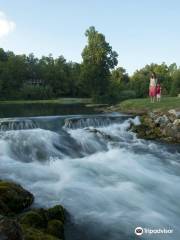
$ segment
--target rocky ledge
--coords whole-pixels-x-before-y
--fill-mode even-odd
[[[173,109],[166,112],[158,111],[153,111],[141,116],[140,115],[140,120],[141,124],[134,126],[136,125],[130,126],[132,130],[137,133],[138,137],[151,140],[155,139],[159,139],[167,142],[176,143],[180,143],[180,112],[177,111]]]
[[[14,183],[0,180],[0,239],[3,240],[64,240],[64,223],[65,219],[64,214],[64,210],[61,205],[57,205],[53,207],[48,209],[38,208],[30,208],[34,200],[34,196],[29,192],[23,188],[19,185]]]

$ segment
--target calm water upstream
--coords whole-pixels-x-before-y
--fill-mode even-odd
[[[53,103],[49,104],[41,103],[30,104],[32,103],[26,104],[2,104],[1,102],[0,107],[0,118],[19,117],[23,117],[42,116],[53,116],[58,115],[79,114],[83,114],[95,112],[92,108],[88,107],[88,108],[83,104],[57,104]]]
[[[138,139],[135,134],[127,130],[132,121],[138,123],[138,118],[117,114],[102,115],[98,114],[82,114],[76,115],[72,113],[68,115],[61,114],[60,116],[1,119],[0,144],[0,178],[14,180],[21,184],[35,195],[35,205],[48,207],[61,203],[71,215],[66,227],[66,240],[123,240],[136,239],[134,232],[135,227],[140,226],[144,228],[162,228],[173,229],[173,234],[159,234],[153,235],[143,234],[140,239],[161,239],[180,240],[180,234],[180,146],[174,145],[169,145]]]

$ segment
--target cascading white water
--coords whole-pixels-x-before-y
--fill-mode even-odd
[[[89,125],[84,128],[79,128],[73,129],[65,127],[56,131],[44,130],[39,128],[30,130],[7,131],[0,133],[0,178],[15,180],[31,191],[35,196],[35,205],[48,207],[60,203],[67,209],[71,216],[72,225],[67,226],[66,239],[71,240],[77,240],[81,239],[92,240],[117,240],[136,239],[134,232],[135,227],[139,226],[147,228],[162,228],[173,229],[174,233],[170,234],[142,235],[141,239],[171,239],[178,240],[180,235],[179,223],[180,221],[180,150],[178,146],[169,146],[159,143],[137,139],[135,134],[127,130],[131,121],[139,122],[136,117],[133,121],[131,118],[119,123],[113,123],[107,126],[93,127]]]

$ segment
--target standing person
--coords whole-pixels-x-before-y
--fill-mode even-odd
[[[151,100],[152,104],[153,103],[155,102],[156,94],[156,87],[157,81],[156,74],[153,72],[151,75],[150,79],[149,90],[149,96]]]
[[[160,102],[161,98],[161,91],[162,89],[160,84],[157,84],[156,91],[156,96],[157,102]]]

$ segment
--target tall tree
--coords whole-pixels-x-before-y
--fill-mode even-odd
[[[82,69],[83,73],[83,77],[85,81],[85,85],[92,96],[95,98],[107,95],[110,79],[110,70],[114,68],[117,64],[118,62],[117,58],[118,54],[116,53],[105,39],[105,36],[97,31],[96,31],[95,27],[92,26],[86,31],[85,36],[87,37],[88,41],[88,42],[84,49],[82,53],[83,63],[83,67]]]

